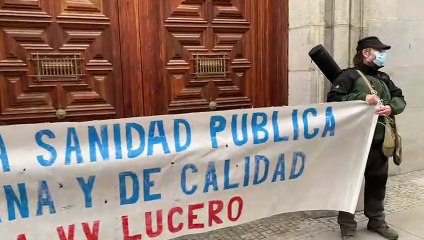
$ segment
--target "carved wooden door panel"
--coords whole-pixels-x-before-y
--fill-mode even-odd
[[[16,123],[54,121],[64,118],[64,120],[87,120],[119,117],[123,116],[122,82],[120,57],[117,7],[117,0],[0,0],[0,121],[7,124]]]
[[[148,115],[242,108],[274,106],[287,104],[287,1],[276,0],[142,0],[140,7],[140,42],[142,63],[144,112]]]

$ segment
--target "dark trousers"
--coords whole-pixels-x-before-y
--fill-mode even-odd
[[[388,158],[383,153],[381,149],[382,145],[381,143],[373,143],[370,149],[365,172],[364,210],[364,212],[367,218],[369,218],[368,226],[373,227],[387,226],[385,220],[384,207],[384,203],[388,173]],[[357,224],[354,219],[354,215],[346,212],[339,212],[338,219],[342,234],[352,234],[355,232]]]

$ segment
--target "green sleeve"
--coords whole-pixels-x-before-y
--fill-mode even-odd
[[[392,109],[392,113],[395,115],[399,114],[403,112],[406,106],[406,103],[403,97],[392,97],[389,104]]]
[[[389,102],[389,104],[392,109],[392,114],[396,115],[402,113],[404,110],[406,106],[406,102],[403,95],[402,90],[396,86],[387,74],[384,74],[384,75],[383,79],[387,86],[390,92],[391,98]]]

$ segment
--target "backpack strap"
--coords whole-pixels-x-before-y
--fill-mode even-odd
[[[366,77],[360,70],[356,70],[361,77],[368,87],[369,89],[371,94],[376,94],[377,96],[377,91],[374,90],[371,85],[369,81]]]

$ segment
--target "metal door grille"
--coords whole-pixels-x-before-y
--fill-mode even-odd
[[[31,76],[39,80],[46,80],[54,78],[59,78],[69,80],[77,80],[84,75],[81,69],[81,64],[83,59],[81,58],[80,54],[76,53],[70,54],[61,54],[63,53],[55,54],[42,54],[36,53],[32,54],[31,58],[33,69],[34,74]]]
[[[227,67],[229,58],[227,54],[196,54],[193,56],[194,64],[194,77],[197,78],[226,77],[228,73]]]

